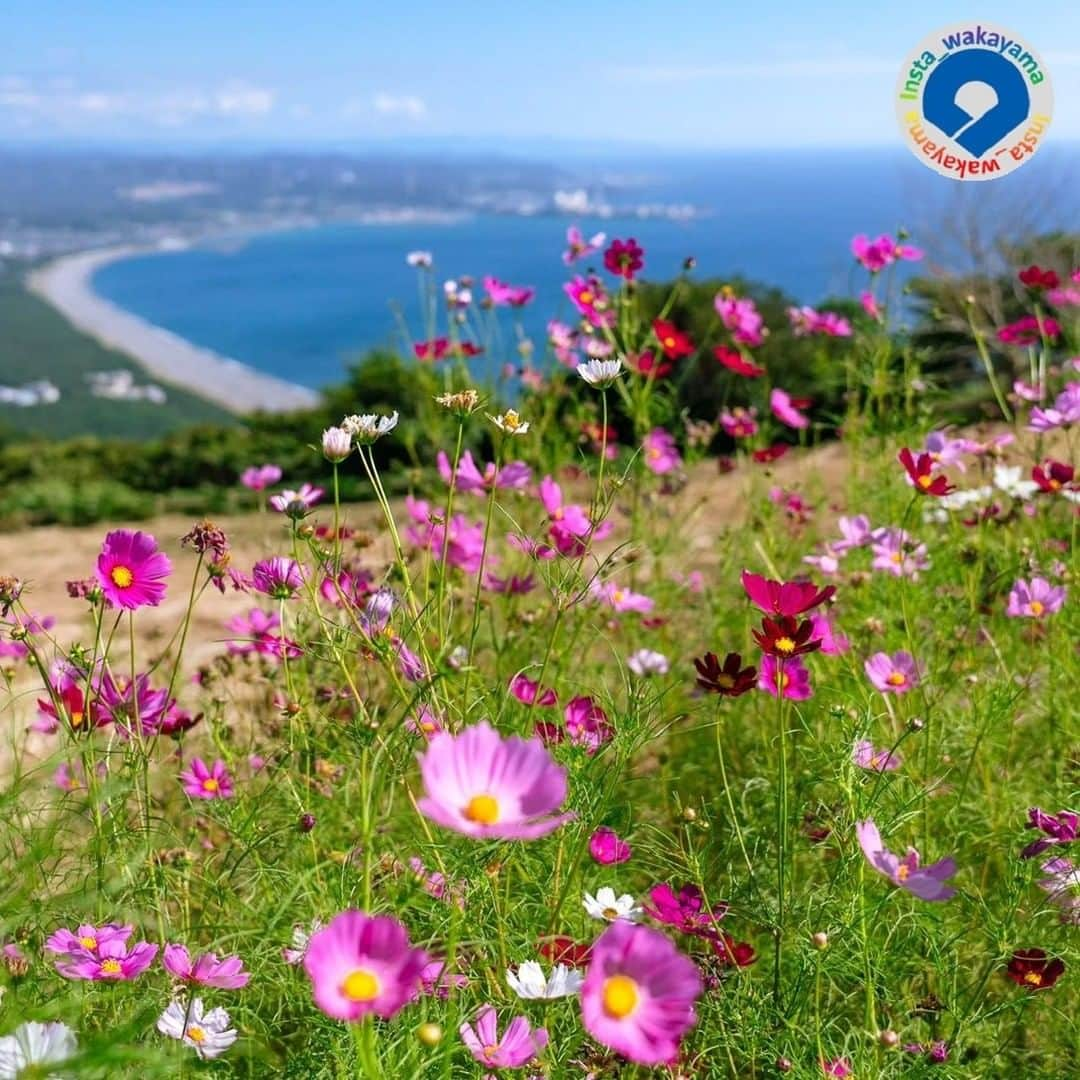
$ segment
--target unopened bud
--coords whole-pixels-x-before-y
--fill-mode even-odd
[[[828,948],[829,942],[828,933],[821,931],[814,933],[811,938],[813,946],[816,950],[822,951]]]
[[[417,1036],[421,1042],[428,1046],[432,1047],[438,1044],[444,1035],[441,1026],[432,1022],[428,1022],[420,1025],[417,1030]]]
[[[298,824],[299,830],[303,833],[307,833],[313,830],[316,824],[316,819],[314,815],[309,813],[304,813],[300,818]]]
[[[885,1029],[880,1032],[878,1036],[878,1041],[884,1048],[889,1049],[895,1048],[899,1044],[900,1038],[897,1032],[891,1029]]]
[[[692,807],[688,807],[683,808],[682,815],[687,822],[694,822],[697,818],[697,811]]]
[[[783,1057],[776,1059],[775,1066],[778,1072],[785,1073],[791,1072],[794,1067],[790,1059]]]
[[[910,731],[915,732],[921,731],[925,726],[925,722],[919,717],[912,717],[908,722],[908,727]]]

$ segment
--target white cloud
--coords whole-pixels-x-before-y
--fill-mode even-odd
[[[217,93],[215,99],[217,110],[224,116],[262,116],[272,112],[276,97],[275,91],[238,82],[232,82],[221,88]]]
[[[651,83],[668,83],[757,78],[775,78],[830,77],[850,75],[873,75],[898,72],[901,61],[896,59],[852,58],[821,58],[812,60],[786,60],[692,66],[620,66],[607,69],[606,74],[615,81],[633,81]]]
[[[427,106],[423,99],[414,95],[396,95],[385,92],[377,92],[371,102],[376,112],[382,115],[391,116],[403,116],[413,119],[419,119],[427,114]]]

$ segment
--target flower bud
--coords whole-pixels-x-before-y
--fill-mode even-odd
[[[822,951],[828,948],[829,942],[828,933],[821,931],[814,933],[811,938],[813,946],[816,950]]]
[[[417,1036],[422,1043],[430,1047],[434,1047],[441,1041],[443,1034],[441,1026],[432,1022],[427,1022],[420,1025],[417,1030]]]
[[[923,730],[925,723],[920,717],[912,717],[908,722],[908,729],[912,732],[917,732]]]
[[[348,457],[352,448],[352,438],[349,432],[339,427],[330,427],[322,432],[322,451],[327,460],[333,463],[339,463]]]
[[[783,1057],[779,1057],[774,1064],[778,1072],[785,1073],[791,1072],[794,1067],[790,1059]]]
[[[891,1029],[885,1029],[880,1032],[878,1036],[878,1041],[884,1048],[889,1049],[895,1048],[899,1044],[900,1038],[897,1032]]]
[[[307,833],[313,830],[316,824],[316,819],[314,815],[310,813],[304,813],[300,818],[298,824],[299,830],[303,833]]]

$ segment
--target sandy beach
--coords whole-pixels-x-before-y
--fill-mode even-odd
[[[28,278],[28,288],[63,314],[77,329],[95,338],[103,345],[125,353],[156,378],[192,391],[239,414],[255,411],[283,412],[314,405],[319,399],[316,391],[260,372],[244,364],[195,345],[120,308],[96,294],[92,287],[93,274],[100,268],[117,260],[146,253],[146,249],[127,246],[92,250],[58,258],[33,272]]]

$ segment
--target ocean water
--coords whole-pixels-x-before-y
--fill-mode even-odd
[[[375,345],[407,348],[409,339],[425,337],[415,272],[404,263],[407,251],[432,250],[439,280],[469,274],[478,282],[484,274],[537,289],[537,299],[521,314],[522,329],[543,352],[545,322],[552,317],[571,318],[571,309],[561,287],[568,274],[561,260],[566,226],[576,219],[559,217],[477,216],[449,224],[337,225],[262,235],[121,261],[99,270],[93,286],[111,301],[202,346],[287,379],[316,388],[338,379],[347,363]],[[688,222],[635,218],[577,219],[584,231],[636,237],[646,250],[645,277],[662,280],[675,276],[687,255],[696,257],[698,277],[723,277],[737,273],[781,287],[802,303],[815,303],[830,295],[855,295],[865,282],[848,255],[851,235],[909,229],[914,241],[928,246],[934,267],[961,265],[965,256],[951,234],[960,234],[969,218],[989,228],[1015,213],[1017,230],[1075,223],[1080,202],[1074,185],[1059,187],[1077,161],[1045,153],[1010,178],[992,184],[962,184],[936,176],[904,152],[795,152],[616,163],[609,168],[639,174],[642,182],[623,200],[694,204],[708,213]],[[513,358],[512,350],[495,348],[478,363],[486,368]],[[513,342],[509,320],[504,318],[503,343]]]

